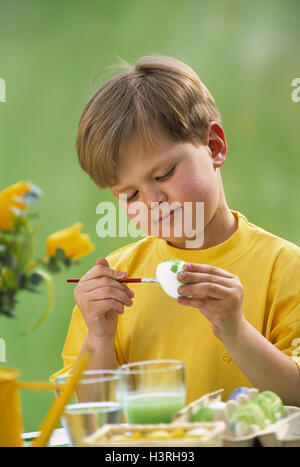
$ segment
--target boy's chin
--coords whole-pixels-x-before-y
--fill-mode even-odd
[[[197,237],[196,233],[194,236],[190,237],[162,236],[164,235],[158,236],[156,235],[153,237],[165,240],[169,245],[175,248],[182,249],[197,249],[201,248],[203,242],[202,242],[201,238],[197,238]]]

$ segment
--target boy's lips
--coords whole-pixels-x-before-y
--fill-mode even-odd
[[[163,215],[163,212],[160,216],[157,222],[159,222],[164,221],[168,219],[172,219],[174,217],[174,213],[180,209],[181,209],[181,206],[176,209],[171,209],[167,214]]]

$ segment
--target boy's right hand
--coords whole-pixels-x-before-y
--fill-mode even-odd
[[[98,338],[114,339],[118,320],[118,314],[124,313],[124,305],[131,306],[134,293],[126,285],[118,281],[125,277],[126,273],[122,275],[117,271],[110,268],[106,258],[100,258],[96,261],[96,265],[87,272],[80,280],[74,291],[74,296],[77,304],[82,314],[89,331],[94,337]]]

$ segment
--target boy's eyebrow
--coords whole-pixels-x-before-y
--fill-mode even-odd
[[[170,159],[172,158],[161,161],[153,167],[152,168],[145,176],[144,179],[145,179],[154,172],[158,169],[166,165],[173,163],[175,163],[174,158]],[[134,187],[131,185],[129,185],[125,187],[120,187],[119,189],[118,185],[116,185],[111,188],[115,188],[118,192],[121,192],[129,189]]]

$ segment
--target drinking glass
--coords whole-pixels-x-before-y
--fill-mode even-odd
[[[121,377],[117,382],[117,396],[129,424],[145,424],[168,423],[172,421],[173,415],[184,407],[186,398],[185,377],[185,369],[184,362],[177,360],[150,360],[121,365],[117,370]]]
[[[88,370],[83,373],[69,402],[64,409],[61,421],[69,437],[72,446],[83,446],[85,437],[92,434],[105,424],[117,424],[122,422],[122,409],[116,398],[116,383],[120,377],[115,370]],[[71,375],[65,375],[57,376],[55,380],[58,395],[64,384],[69,382]]]

